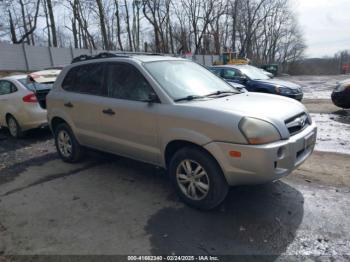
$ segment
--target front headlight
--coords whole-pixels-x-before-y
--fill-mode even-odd
[[[293,91],[289,88],[280,86],[276,86],[275,89],[276,93],[281,94],[291,94],[292,92]]]
[[[265,144],[277,141],[281,139],[280,133],[278,131],[275,126],[274,126],[270,123],[263,120],[258,119],[254,118],[246,117],[240,121],[239,126],[240,129],[242,133],[246,138],[249,144],[254,144],[256,145],[261,144]]]

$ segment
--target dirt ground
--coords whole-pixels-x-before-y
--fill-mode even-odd
[[[232,188],[225,202],[217,209],[210,212],[201,212],[185,206],[177,197],[164,170],[116,156],[92,151],[82,163],[73,165],[63,163],[58,157],[48,130],[34,130],[24,140],[14,140],[8,136],[6,130],[0,130],[0,255],[5,259],[19,262],[21,258],[12,255],[109,255],[121,254],[164,255],[241,255],[248,254],[269,256],[263,257],[263,261],[289,261],[294,259],[300,261],[317,258],[323,261],[349,261],[350,249],[350,155],[324,151],[315,151],[309,159],[289,176],[277,182],[264,185]],[[311,113],[327,115],[337,114],[344,119],[343,124],[348,125],[348,112],[333,106],[329,99],[306,99],[304,103]],[[348,142],[341,146],[336,138],[331,137],[337,147],[347,148]],[[329,118],[330,123],[337,122],[339,118]],[[262,257],[256,257],[256,261],[262,261]]]

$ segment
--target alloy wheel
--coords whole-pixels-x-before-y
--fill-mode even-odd
[[[72,142],[70,137],[67,131],[63,130],[60,130],[58,134],[57,141],[58,147],[62,155],[67,158],[71,157],[72,153]]]
[[[189,198],[196,201],[204,199],[208,194],[210,187],[210,182],[209,177],[206,171],[200,164],[195,161],[188,159],[184,160],[178,165],[176,173],[176,177],[178,185],[183,193]]]
[[[8,125],[9,131],[11,135],[11,136],[16,137],[18,132],[18,129],[16,121],[11,116],[8,120]]]

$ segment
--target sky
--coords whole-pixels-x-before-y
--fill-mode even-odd
[[[300,26],[303,32],[306,43],[308,47],[306,51],[306,57],[315,57],[332,56],[337,52],[341,50],[350,50],[350,0],[292,0],[292,7],[295,11],[299,21]]]

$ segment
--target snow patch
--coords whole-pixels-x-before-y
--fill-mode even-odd
[[[318,132],[316,145],[315,150],[320,151],[333,152],[337,153],[350,154],[350,114],[344,114],[346,115],[330,114],[311,114],[313,121],[315,121],[318,128]]]

